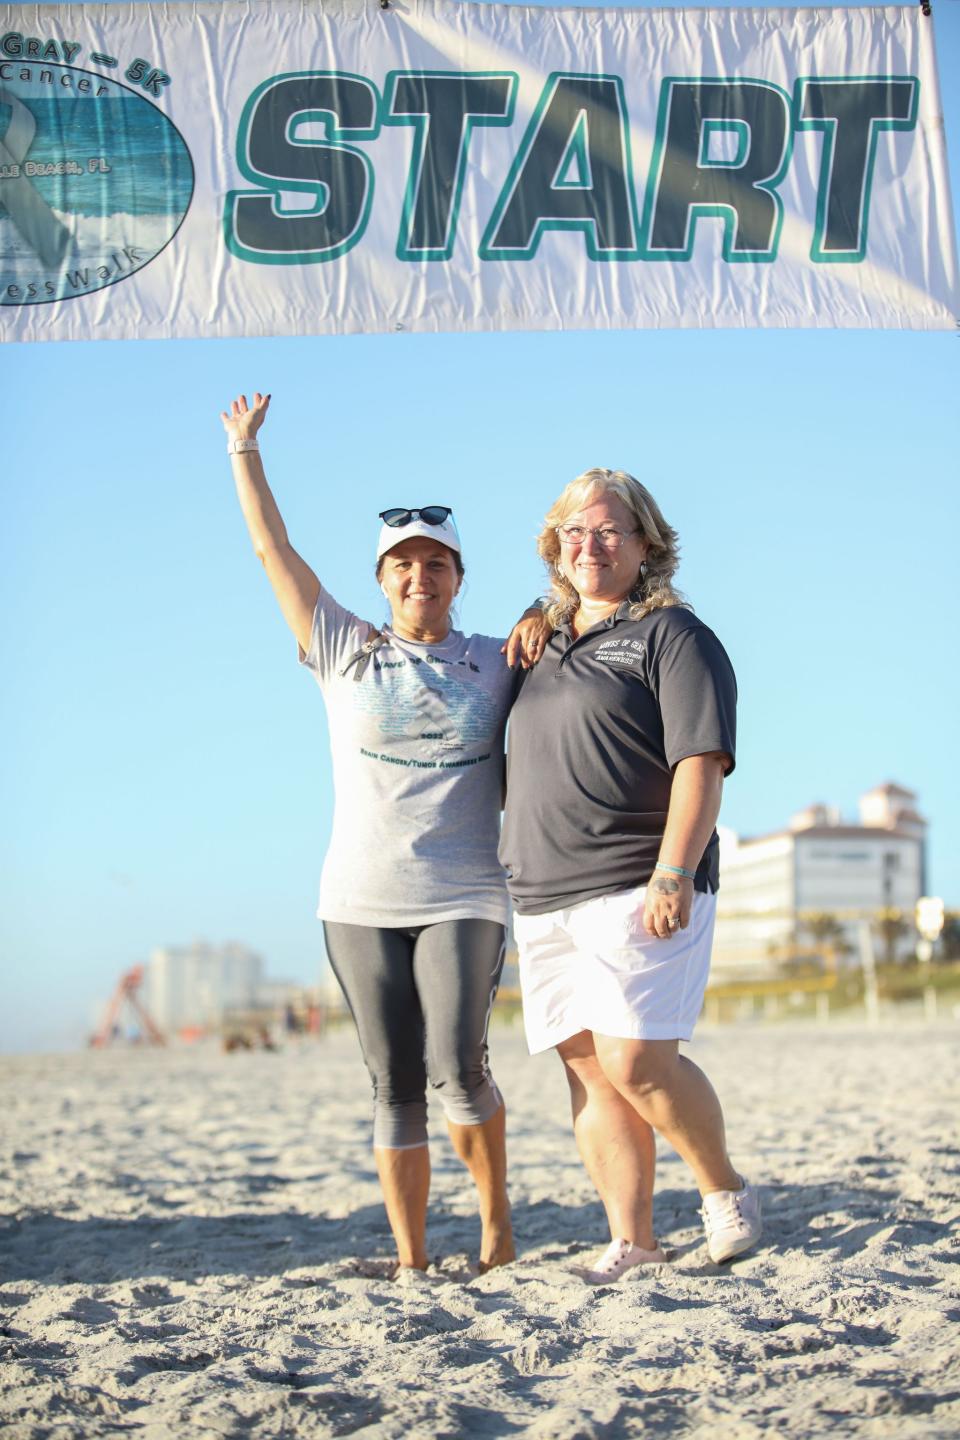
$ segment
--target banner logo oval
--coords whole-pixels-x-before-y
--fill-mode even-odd
[[[175,124],[145,96],[109,77],[67,65],[4,59],[0,65],[0,305],[15,306],[50,303],[94,293],[125,279],[151,262],[173,239],[187,214],[194,190],[194,169],[189,149]]]

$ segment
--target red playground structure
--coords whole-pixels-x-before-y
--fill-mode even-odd
[[[125,1004],[135,1015],[141,1027],[139,1042],[162,1046],[166,1044],[165,1038],[137,995],[143,982],[144,968],[138,965],[125,972],[119,980],[108,1005],[100,1029],[90,1038],[90,1046],[96,1048],[105,1048],[120,1036],[119,1017]]]

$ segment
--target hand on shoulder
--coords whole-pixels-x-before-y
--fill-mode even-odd
[[[552,627],[539,607],[530,607],[515,625],[500,651],[506,656],[507,665],[513,669],[519,661],[523,669],[530,669],[540,660],[552,631]]]

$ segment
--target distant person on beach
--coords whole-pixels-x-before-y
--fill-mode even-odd
[[[398,507],[382,512],[375,573],[390,607],[391,621],[380,631],[337,603],[292,546],[262,467],[257,438],[271,399],[256,392],[251,406],[242,395],[222,414],[240,504],[253,542],[305,665],[319,683],[328,712],[336,798],[332,835],[322,874],[318,915],[323,921],[328,958],[353,1014],[374,1091],[374,1151],[400,1267],[427,1268],[425,1231],[430,1172],[425,1110],[428,1083],[445,1112],[451,1140],[477,1186],[482,1224],[480,1270],[508,1263],[515,1256],[506,1183],[505,1108],[488,1066],[487,1029],[503,962],[508,900],[497,850],[502,789],[504,728],[519,680],[513,662],[533,663],[550,631],[537,609],[508,641],[453,630],[450,612],[464,575],[459,535],[448,506]],[[341,544],[339,531],[326,542]]]
[[[718,883],[718,817],[723,779],[734,767],[736,687],[732,666],[716,635],[689,610],[671,584],[678,562],[678,538],[648,491],[627,473],[594,468],[569,484],[547,514],[537,545],[551,578],[547,617],[554,628],[540,663],[528,673],[510,719],[507,797],[500,851],[513,901],[526,1032],[532,1054],[555,1046],[566,1068],[577,1147],[607,1211],[612,1243],[586,1273],[597,1284],[616,1279],[635,1266],[664,1262],[652,1224],[653,1130],[662,1135],[691,1167],[700,1190],[708,1251],[714,1262],[725,1261],[755,1245],[761,1233],[759,1197],[730,1163],[719,1101],[704,1073],[677,1049],[692,1033],[707,983]]]

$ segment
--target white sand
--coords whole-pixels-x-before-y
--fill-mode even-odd
[[[568,1267],[606,1243],[602,1214],[575,1154],[556,1057],[527,1058],[518,1029],[494,1031],[494,1068],[508,1101],[518,1263],[480,1278],[471,1272],[479,1235],[471,1191],[433,1112],[435,1174],[429,1245],[438,1262],[427,1275],[391,1282],[382,1272],[391,1247],[370,1159],[368,1085],[349,1031],[285,1054],[113,1053],[2,1061],[0,1431],[19,1440],[128,1434],[138,1437],[419,1437],[526,1435],[541,1440],[645,1435],[942,1437],[960,1433],[960,1253],[951,1237],[960,1214],[960,1142],[957,1135],[957,1028],[707,1028],[692,1049],[722,1093],[735,1161],[766,1188],[767,1239],[762,1251],[721,1270],[706,1261],[689,1177],[675,1156],[661,1155],[656,1221],[674,1262],[620,1286],[590,1289]]]

